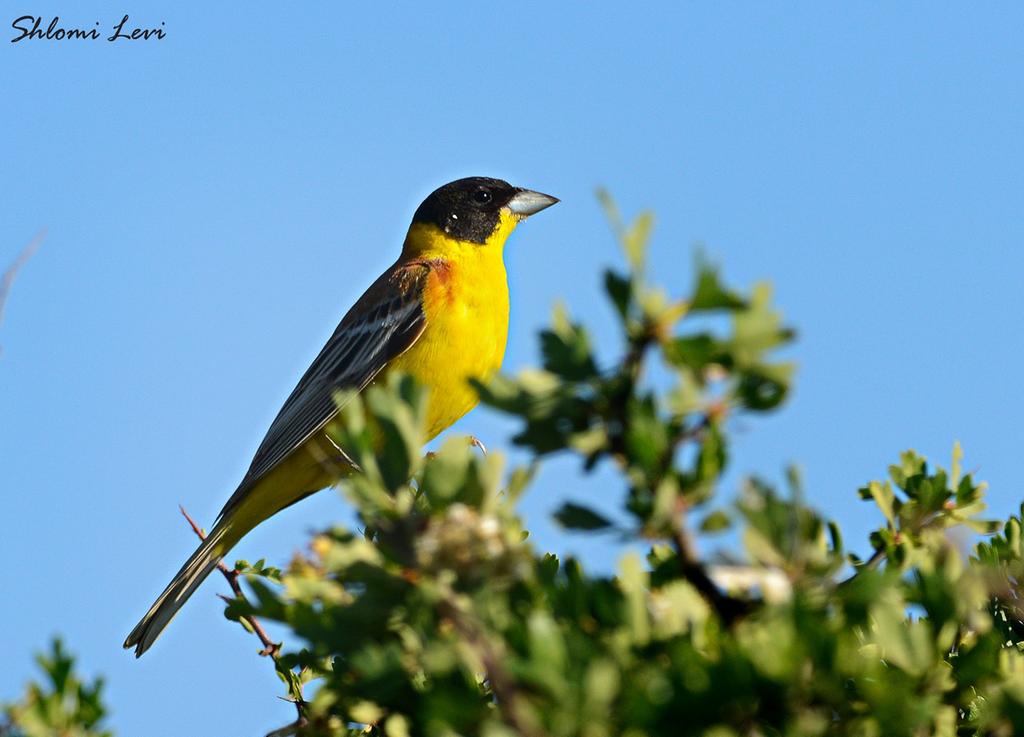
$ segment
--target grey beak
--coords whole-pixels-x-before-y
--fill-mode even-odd
[[[528,217],[547,208],[556,203],[559,202],[558,198],[530,190],[520,189],[509,201],[507,205],[511,212],[522,218]]]

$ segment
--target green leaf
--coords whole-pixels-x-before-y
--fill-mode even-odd
[[[697,265],[697,281],[689,307],[691,312],[718,310],[734,311],[745,308],[747,304],[741,297],[727,289],[720,282],[717,270],[700,256]]]
[[[633,299],[633,284],[631,280],[609,269],[604,273],[605,289],[614,306],[620,317],[624,318],[629,314],[629,310]]]
[[[619,581],[625,597],[625,614],[631,639],[637,645],[642,646],[648,643],[650,636],[650,624],[647,603],[646,592],[648,584],[648,575],[643,569],[641,559],[633,552],[626,554],[620,561]]]
[[[667,343],[664,348],[665,359],[675,366],[684,366],[694,371],[697,376],[701,376],[706,367],[713,364],[722,366],[727,369],[732,366],[732,357],[728,345],[724,344],[709,333],[698,333],[698,334],[676,338]]]
[[[788,393],[789,383],[788,379],[793,369],[792,365],[786,364],[782,364],[771,367],[762,366],[755,370],[743,371],[736,389],[737,398],[746,408],[757,411],[764,411],[776,408],[783,402]]]
[[[594,192],[603,210],[605,215],[617,237],[621,237],[623,226],[621,215],[614,200],[608,191],[603,188],[599,188]]]
[[[553,312],[552,328],[541,332],[541,345],[544,367],[549,372],[565,379],[578,381],[589,379],[598,373],[592,354],[588,335],[581,327],[570,322],[564,308],[559,304]]]
[[[631,464],[641,469],[652,478],[657,475],[669,452],[670,433],[665,421],[657,415],[656,399],[650,394],[629,403],[627,410],[628,422],[625,438]]]
[[[622,243],[628,262],[632,270],[639,273],[644,269],[647,247],[654,221],[654,214],[649,211],[644,211],[638,215],[628,230],[623,234]]]
[[[440,450],[425,462],[421,479],[420,490],[424,498],[432,509],[440,510],[460,499],[463,491],[467,484],[473,455],[473,451],[465,437],[452,437],[446,439]]]
[[[609,519],[587,507],[569,502],[565,502],[553,516],[563,528],[590,531],[609,529],[613,524]]]
[[[861,498],[866,499],[873,499],[883,514],[890,528],[894,528],[896,524],[894,508],[895,496],[891,486],[888,482],[882,483],[876,481],[872,481],[866,486],[859,490]]]
[[[706,516],[700,523],[700,531],[707,533],[715,533],[727,530],[731,527],[732,521],[728,513],[723,510],[715,510]]]
[[[516,502],[525,491],[533,480],[538,469],[538,465],[535,461],[528,466],[518,466],[513,469],[509,476],[506,486],[505,491],[511,501]]]
[[[961,480],[963,451],[959,441],[955,441],[952,453],[951,476],[951,486],[955,488],[959,486]]]

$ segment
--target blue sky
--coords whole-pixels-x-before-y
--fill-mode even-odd
[[[776,415],[739,424],[729,491],[747,471],[777,478],[790,460],[803,467],[810,501],[844,522],[854,542],[876,521],[854,492],[910,446],[945,464],[955,439],[963,442],[967,465],[992,483],[990,506],[1006,515],[1019,504],[1021,315],[1024,311],[1024,72],[1021,5],[664,3],[642,9],[601,3],[397,4],[384,10],[365,4],[210,4],[174,7],[132,0],[128,5],[103,2],[4,4],[3,29],[22,12],[61,17],[68,25],[109,27],[127,12],[144,27],[164,23],[168,36],[160,42],[44,42],[0,43],[3,161],[0,171],[0,262],[7,263],[42,225],[50,235],[15,283],[0,332],[0,460],[3,511],[0,699],[13,697],[33,670],[30,653],[59,631],[88,671],[107,675],[113,726],[126,736],[261,734],[293,716],[270,666],[256,657],[257,643],[222,618],[212,579],[141,662],[120,651],[120,641],[194,545],[176,504],[208,524],[238,480],[274,413],[347,307],[396,255],[413,209],[437,185],[464,175],[496,176],[560,196],[563,202],[520,228],[507,248],[514,316],[505,367],[511,371],[537,361],[535,333],[559,298],[595,325],[599,344],[613,353],[614,335],[599,289],[600,269],[620,260],[592,192],[604,184],[628,213],[649,207],[658,213],[652,259],[661,282],[679,295],[689,286],[692,245],[701,241],[735,285],[771,279],[777,301],[801,336],[792,353],[800,367],[793,401]],[[558,459],[547,466],[522,506],[539,546],[582,554],[590,566],[609,569],[617,554],[610,542],[565,538],[550,524],[550,512],[567,496],[615,509],[618,487],[578,477],[574,463]],[[347,513],[330,491],[292,508],[247,537],[236,556],[284,562],[312,530]],[[512,427],[487,411],[476,411],[457,427],[500,449]]]

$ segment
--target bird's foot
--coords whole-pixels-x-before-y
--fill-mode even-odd
[[[472,447],[479,448],[485,456],[489,453],[484,443],[474,436],[467,436],[467,443]],[[436,452],[432,451],[427,451],[424,455],[425,460],[433,459],[436,456]]]

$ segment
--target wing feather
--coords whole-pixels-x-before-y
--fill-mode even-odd
[[[313,435],[325,427],[336,415],[339,409],[334,400],[335,392],[342,389],[362,390],[392,360],[410,348],[423,332],[425,321],[422,304],[422,293],[430,268],[428,264],[419,262],[394,267],[381,276],[351,308],[283,405],[259,447],[243,480],[222,511],[221,516],[229,509],[258,481]]]

